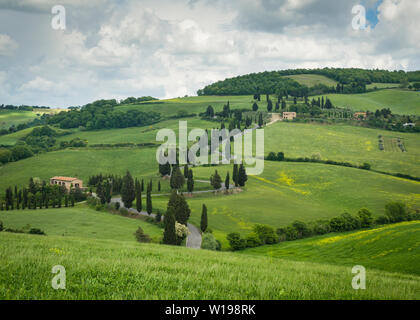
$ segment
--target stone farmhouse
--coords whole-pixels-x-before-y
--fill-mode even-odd
[[[77,188],[75,187],[83,188],[83,181],[77,178],[71,177],[57,176],[53,176],[55,177],[50,178],[50,184],[53,185],[65,186],[67,190],[70,190],[72,188]]]
[[[283,120],[292,120],[296,118],[296,112],[283,112]]]

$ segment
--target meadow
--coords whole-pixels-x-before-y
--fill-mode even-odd
[[[325,160],[345,161],[360,165],[367,161],[374,169],[392,173],[403,173],[420,177],[420,168],[419,164],[420,154],[420,140],[417,133],[403,133],[338,124],[332,125],[310,124],[278,122],[269,126],[264,129],[265,137],[265,153],[272,152],[284,152],[286,157],[294,158],[299,157],[310,157],[315,154]],[[381,135],[386,138],[401,138],[408,152],[393,152],[387,148],[383,151],[379,150],[378,143],[378,136]]]
[[[336,87],[337,83],[337,81],[322,75],[310,74],[296,74],[298,75],[283,76],[292,79],[303,85],[310,87],[320,84],[326,85],[330,87]]]
[[[248,249],[241,252],[244,254],[249,254],[267,256],[273,258],[288,259],[296,261],[306,261],[347,266],[362,265],[368,269],[375,269],[390,272],[411,274],[420,276],[420,221],[411,221],[388,225],[372,229],[345,233],[331,234],[293,241],[283,242],[279,244]]]
[[[365,207],[372,211],[375,216],[385,214],[384,205],[391,201],[401,201],[407,204],[409,208],[414,210],[420,208],[419,182],[394,177],[363,170],[322,164],[306,163],[272,162],[266,160],[263,174],[259,176],[250,176],[243,191],[228,195],[221,193],[197,194],[192,197],[188,197],[188,203],[192,210],[190,220],[195,225],[200,225],[201,209],[203,203],[207,205],[209,226],[218,240],[222,242],[224,248],[229,247],[225,236],[231,232],[238,232],[244,235],[251,232],[254,224],[267,224],[275,228],[287,225],[296,220],[307,222],[337,216],[346,211],[355,215],[359,209]],[[232,166],[226,166],[214,168],[194,168],[194,176],[198,179],[209,179],[210,174],[217,169],[223,180],[228,169],[232,178]],[[157,197],[154,201],[154,208],[166,209],[167,199]]]
[[[366,290],[354,290],[351,285],[352,277],[351,268],[347,267],[307,262],[300,262],[241,254],[214,252],[151,244],[139,244],[128,241],[105,240],[52,236],[40,236],[0,232],[0,299],[415,299],[419,299],[420,280],[418,276],[369,270]],[[51,286],[52,275],[51,268],[56,265],[63,265],[66,269],[66,290],[54,290]]]
[[[0,211],[0,221],[2,221],[5,228],[21,229],[29,225],[34,228],[40,228],[49,236],[75,237],[82,238],[119,240],[136,242],[134,234],[138,227],[142,228],[144,232],[150,236],[154,242],[159,242],[163,233],[162,229],[155,225],[143,221],[145,220],[129,218],[102,211],[97,211],[90,208],[83,204],[79,204],[74,207],[64,208],[56,208],[29,210],[18,210]]]
[[[59,109],[35,109],[32,111],[14,110],[0,109],[0,129],[7,129],[13,125],[17,126],[19,124],[28,122],[40,117],[44,113],[55,113]]]
[[[420,92],[411,91],[400,89],[386,89],[360,94],[329,94],[323,96],[328,96],[335,107],[340,107],[349,108],[355,111],[368,111],[375,112],[377,109],[390,108],[392,112],[396,114],[413,115],[420,116]]]

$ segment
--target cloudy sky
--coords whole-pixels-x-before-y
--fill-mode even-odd
[[[150,95],[161,98],[195,95],[197,89],[215,81],[245,73],[292,68],[339,67],[353,67],[412,70],[420,70],[420,33],[418,29],[418,20],[420,16],[420,1],[416,0],[231,0],[44,0],[0,0],[0,103],[11,104],[46,105],[56,107],[85,104],[96,99]],[[359,3],[366,7],[367,24],[364,30],[354,30],[352,8]],[[66,30],[53,30],[51,23],[54,16],[51,11],[55,5],[62,5],[66,11]]]

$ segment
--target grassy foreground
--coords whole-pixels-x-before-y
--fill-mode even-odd
[[[109,240],[95,240],[14,234],[0,232],[0,299],[414,299],[419,298],[420,277],[376,271],[370,271],[367,277],[367,290],[354,290],[351,285],[352,277],[351,268],[304,262],[298,262],[228,253],[221,253],[155,245],[144,245],[128,242]],[[54,290],[51,286],[52,275],[51,268],[55,265],[63,265],[66,269],[66,290]]]
[[[276,258],[284,258],[299,261],[308,261],[341,265],[352,266],[359,263],[367,268],[373,268],[391,272],[414,274],[420,277],[420,221],[411,221],[388,225],[379,228],[339,234],[333,234],[294,241],[284,242],[280,244],[269,246],[265,246],[244,250],[243,253],[248,254],[263,255]]]
[[[29,210],[0,211],[0,221],[2,221],[5,227],[20,229],[29,224],[32,227],[41,229],[48,235],[53,235],[66,237],[74,237],[104,239],[123,240],[136,242],[134,234],[139,226],[157,243],[162,236],[162,229],[155,225],[146,222],[140,219],[134,219],[120,216],[101,211],[96,211],[85,206],[80,205],[73,208],[56,208]]]

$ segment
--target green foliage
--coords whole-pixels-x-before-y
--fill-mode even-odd
[[[222,186],[222,180],[216,169],[215,172],[210,178],[211,185],[212,185],[215,190],[217,190],[221,188]]]
[[[408,210],[407,212],[406,207],[403,203],[399,202],[391,202],[387,204],[386,204],[385,208],[386,214],[389,219],[390,222],[397,222],[404,221],[408,219]]]
[[[357,214],[357,215],[360,221],[362,229],[363,228],[369,228],[373,226],[374,218],[373,220],[372,214],[368,209],[364,208],[361,208]]]
[[[204,232],[207,230],[208,225],[207,208],[205,204],[203,204],[202,209],[201,219],[200,226],[201,231]]]
[[[182,194],[178,194],[175,190],[173,190],[169,199],[167,206],[168,211],[171,207],[172,208],[176,221],[182,224],[187,225],[188,220],[190,216],[191,211],[187,202]]]
[[[170,180],[170,185],[172,189],[180,190],[183,186],[185,182],[185,178],[178,166],[175,166],[172,170],[172,172]]]
[[[216,240],[213,235],[214,234],[208,233],[204,233],[202,237],[202,241],[201,248],[203,249],[216,251],[218,247],[218,244]]]
[[[165,215],[164,224],[164,230],[163,243],[165,244],[172,245],[176,245],[177,243],[177,239],[175,227],[175,211],[173,207],[170,206],[169,205]]]
[[[124,177],[122,182],[121,193],[121,197],[125,207],[130,209],[135,198],[135,194],[134,181],[129,171],[127,171],[125,176]]]
[[[238,173],[238,185],[242,187],[245,186],[246,181],[248,180],[246,172],[246,170],[243,164],[240,164],[239,170]]]
[[[30,234],[39,235],[46,235],[45,232],[38,228],[31,228],[28,233]]]
[[[148,243],[151,242],[151,237],[144,233],[144,232],[142,228],[140,227],[139,226],[135,233],[135,236],[138,242],[144,243]]]
[[[248,234],[246,238],[246,246],[249,248],[251,248],[259,246],[263,244],[263,243],[261,240],[259,235],[255,232],[252,232]]]
[[[229,243],[232,250],[235,251],[245,249],[247,244],[245,239],[241,239],[241,237],[239,233],[233,232],[234,233],[230,233],[227,235],[227,239]]]
[[[273,244],[277,242],[277,237],[275,232],[273,228],[269,226],[266,225],[256,224],[253,228],[254,233],[257,234],[260,240],[261,244]]]

